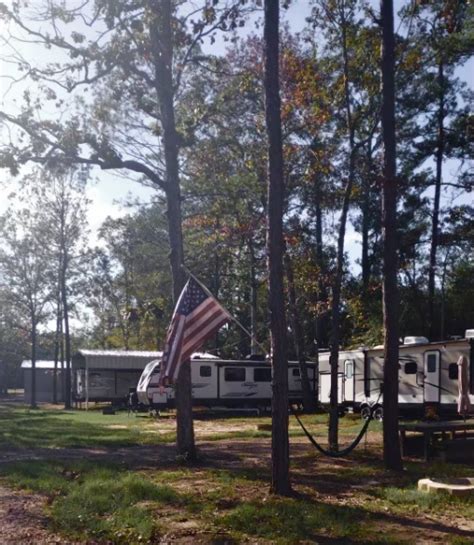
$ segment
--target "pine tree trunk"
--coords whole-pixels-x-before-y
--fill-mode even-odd
[[[67,294],[66,276],[67,266],[66,256],[63,256],[63,263],[61,275],[61,289],[62,305],[64,324],[65,361],[66,365],[65,374],[65,392],[64,405],[65,409],[71,409],[72,405],[71,400],[72,389],[71,378],[71,342],[69,324],[69,310]]]
[[[264,85],[266,102],[265,106],[268,146],[269,179],[268,184],[268,230],[267,235],[269,282],[269,299],[271,338],[271,355],[273,370],[272,418],[272,492],[282,495],[288,495],[291,491],[289,476],[288,400],[287,335],[284,300],[283,277],[283,221],[284,187],[279,82],[279,0],[265,0],[264,13],[264,32],[265,76]]]
[[[353,153],[351,153],[349,171],[349,177],[345,188],[343,204],[338,235],[336,272],[333,284],[331,317],[330,356],[331,388],[330,386],[330,411],[328,437],[329,448],[334,451],[338,451],[338,422],[339,416],[338,395],[339,355],[340,333],[340,307],[344,261],[344,246],[347,218],[354,177],[354,162]]]
[[[220,285],[220,258],[218,250],[216,248],[214,255],[214,268],[213,289],[213,293],[217,299],[219,297]],[[216,353],[219,349],[220,344],[219,339],[219,331],[216,331],[215,336],[215,347]],[[220,228],[220,223],[218,218],[215,225],[216,233]]]
[[[164,157],[165,157],[167,213],[170,253],[169,257],[173,283],[173,298],[177,301],[185,283],[185,273],[183,269],[184,260],[180,184],[178,155],[179,150],[174,108],[173,57],[173,41],[172,12],[173,8],[171,0],[161,0],[157,2],[149,1],[148,5],[151,15],[149,28],[152,46],[156,78],[156,89],[160,110],[163,133]],[[190,365],[186,363],[182,367],[178,376],[176,397],[177,419],[177,449],[179,454],[185,456],[189,460],[193,460],[196,456],[193,425]]]
[[[399,327],[397,274],[398,270],[397,247],[397,226],[396,217],[397,195],[395,118],[395,84],[394,80],[395,68],[393,0],[381,0],[382,34],[382,126],[384,153],[383,170],[382,230],[384,246],[383,281],[384,346],[385,350],[383,388],[383,407],[384,411],[383,428],[384,464],[387,469],[398,470],[402,469],[398,432],[398,359]]]
[[[66,398],[66,388],[65,365],[64,343],[63,326],[63,316],[61,312],[60,329],[60,333],[59,337],[60,341],[59,346],[59,354],[61,366],[61,388],[63,400],[67,399]]]
[[[54,363],[53,386],[53,403],[56,404],[58,403],[58,379],[57,381],[58,373],[59,350],[61,319],[60,291],[59,289],[57,294],[56,317],[56,325],[54,345]]]
[[[37,327],[35,314],[32,312],[31,319],[31,392],[30,407],[33,409],[37,408],[36,397],[36,349],[37,339],[36,341],[37,334],[36,329]]]
[[[191,394],[192,390],[191,373],[191,367],[189,359],[181,365],[176,386],[177,429],[177,447],[178,455],[183,456],[186,461],[194,461],[197,455],[195,446],[193,420],[192,417],[192,399]]]
[[[367,180],[364,180],[362,184],[362,189],[363,193],[362,198],[362,241],[362,253],[361,257],[362,279],[362,284],[363,294],[367,296],[370,277],[369,244],[369,227],[370,221],[369,217],[370,211],[369,205],[371,196],[370,191],[370,185]]]
[[[292,327],[296,352],[299,365],[302,390],[303,404],[305,412],[314,412],[316,408],[316,401],[314,392],[312,392],[308,375],[308,370],[305,357],[305,347],[303,330],[300,321],[295,288],[293,270],[291,260],[287,253],[285,256],[285,265],[288,284],[288,293]]]
[[[323,221],[321,204],[320,199],[320,195],[319,190],[315,202],[316,229],[316,256],[318,265],[322,270],[324,258],[323,245]]]
[[[440,339],[445,339],[446,337],[445,327],[446,317],[446,282],[447,272],[449,253],[449,248],[448,250],[445,259],[443,263],[443,271],[441,281],[441,294],[440,317]]]
[[[338,450],[338,388],[340,329],[340,307],[344,261],[344,245],[347,219],[355,172],[355,133],[353,121],[350,94],[349,61],[347,37],[347,25],[344,13],[344,6],[342,6],[341,13],[342,48],[344,81],[344,87],[346,118],[349,144],[349,171],[344,193],[337,244],[336,272],[332,290],[332,296],[330,350],[331,385],[330,392],[330,412],[328,436],[328,443],[331,450]]]
[[[316,243],[316,258],[319,271],[319,276],[317,290],[317,302],[322,303],[327,301],[327,291],[324,278],[326,271],[326,264],[324,259],[323,238],[323,217],[321,203],[321,193],[319,187],[318,180],[315,180],[316,189],[315,190],[316,196],[314,204],[315,208],[315,217],[316,223],[315,227]],[[326,336],[322,331],[328,328],[323,326],[327,321],[327,317],[326,313],[322,314],[318,310],[315,323],[315,336],[318,346],[325,346]]]
[[[429,335],[429,340],[436,340],[435,317],[434,305],[435,297],[435,279],[437,264],[437,254],[439,234],[439,222],[441,191],[443,160],[445,142],[444,129],[445,106],[444,75],[444,66],[441,59],[438,66],[438,72],[439,104],[437,120],[438,130],[438,136],[436,156],[436,167],[435,190],[432,219],[432,231],[430,253],[428,288],[428,313]]]
[[[258,287],[256,275],[256,261],[254,248],[252,240],[248,240],[248,244],[250,257],[250,316],[251,348],[251,354],[254,355],[259,353],[259,349],[257,337],[258,295]]]

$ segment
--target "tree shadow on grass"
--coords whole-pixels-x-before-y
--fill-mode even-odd
[[[27,411],[18,411],[6,409],[0,409],[0,447],[7,448],[33,448],[37,447],[52,448],[60,448],[83,447],[91,448],[100,447],[120,447],[142,445],[147,439],[145,434],[141,434],[140,430],[127,427],[123,429],[112,428],[106,420],[102,423],[95,422],[79,421],[73,418],[73,412],[68,419],[68,413],[63,412]],[[157,437],[153,437],[153,441],[169,442],[174,435]]]
[[[324,506],[332,516],[337,520],[341,517],[349,522],[349,524],[358,523],[363,526],[366,525],[368,530],[371,528],[393,528],[397,526],[404,529],[408,536],[411,531],[421,531],[426,537],[435,532],[449,536],[455,536],[474,539],[474,532],[447,525],[443,523],[425,519],[411,517],[409,512],[406,517],[393,513],[375,512],[360,506],[355,507],[347,504],[341,505],[323,502],[317,500],[309,494],[299,493],[294,496],[303,503],[307,505],[320,506]],[[412,533],[411,542],[415,539],[417,533]]]
[[[240,444],[236,452],[230,447],[223,452],[216,443],[211,443],[199,463],[191,466],[182,475],[177,471],[177,481],[182,485],[175,488],[170,480],[177,507],[188,513],[188,517],[208,522],[205,507],[210,504],[212,508],[208,511],[213,517],[217,507],[220,515],[212,520],[212,525],[216,524],[224,529],[230,528],[246,537],[261,537],[275,542],[290,543],[306,540],[326,545],[341,544],[350,545],[358,543],[402,543],[405,536],[429,536],[431,532],[437,532],[446,537],[472,538],[474,533],[432,521],[407,518],[395,514],[375,512],[368,507],[334,503],[316,497],[309,492],[298,494],[291,498],[279,498],[261,492],[268,489],[270,477],[268,458],[268,445],[253,445],[251,457],[262,456],[264,461],[260,466],[248,465],[244,447],[250,445]],[[131,452],[138,453],[146,451],[142,449],[122,449],[126,455],[119,464],[119,458],[111,458],[110,454],[85,460],[64,460],[59,463],[45,460],[11,465],[7,474],[20,486],[35,489],[39,491],[56,490],[65,495],[71,493],[71,486],[86,478],[88,472],[98,473],[103,480],[102,470],[111,482],[120,482],[124,473],[142,466],[152,469],[151,459],[144,462],[130,456]],[[171,467],[179,470],[180,466],[176,463],[173,446],[167,445],[168,461],[155,459],[154,472],[148,473],[156,483],[167,485],[166,475],[160,476],[160,471]],[[393,536],[382,534],[393,527],[410,528],[402,534]],[[202,496],[198,494],[192,484],[196,477],[204,482]],[[312,475],[313,491],[318,488],[321,475]],[[225,503],[221,501],[226,492],[233,493],[232,501]],[[197,477],[193,468],[207,470]],[[299,475],[294,475],[294,483],[300,484]],[[252,486],[246,486],[245,481],[253,482]],[[145,475],[135,474],[139,480]],[[183,486],[185,480],[192,486]],[[248,490],[248,495],[240,493]]]
[[[339,496],[341,500],[361,489],[368,491],[375,486],[380,491],[385,486],[412,486],[414,477],[426,470],[426,464],[411,464],[410,470],[401,475],[385,471],[379,457],[366,453],[353,459],[323,459],[316,457],[312,463],[308,464],[307,448],[292,457],[292,481],[297,488],[305,487],[313,490],[320,496]],[[350,506],[346,501],[343,505],[330,503],[308,494],[295,496],[303,501],[299,507],[302,513],[307,505],[311,505],[320,509],[325,506],[327,518],[346,520],[349,526],[353,524],[356,531],[363,533],[363,525],[389,528],[394,525],[401,528],[409,528],[407,541],[410,542],[409,532],[420,533],[429,539],[430,532],[436,532],[446,537],[474,538],[474,533],[439,522],[427,520],[420,509],[420,516],[413,518],[407,510],[407,516],[390,513],[385,513],[372,510],[369,502],[367,508]],[[204,465],[227,472],[237,478],[241,478],[260,483],[263,488],[268,488],[271,476],[269,443],[261,441],[257,443],[235,442],[226,444],[226,448],[217,445],[207,444],[202,446],[205,452]],[[319,543],[360,543],[363,537],[356,538],[339,533],[339,537],[334,541],[329,537],[315,533],[311,536]],[[390,536],[382,536],[379,541],[373,535],[369,543],[389,542]],[[441,475],[450,469],[433,465],[434,472]],[[262,514],[256,515],[255,525]]]

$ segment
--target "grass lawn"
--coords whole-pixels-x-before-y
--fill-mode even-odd
[[[99,459],[83,457],[52,461],[48,458],[0,463],[0,480],[6,486],[40,493],[45,499],[45,508],[52,529],[69,537],[121,544],[155,543],[159,542],[217,544],[251,543],[262,544],[330,543],[334,544],[369,543],[376,544],[431,543],[472,544],[474,540],[474,502],[419,493],[416,489],[417,478],[473,475],[474,467],[409,460],[402,475],[393,475],[383,469],[380,458],[380,425],[375,425],[367,446],[361,445],[352,457],[334,460],[325,458],[311,450],[293,422],[291,426],[292,479],[295,495],[290,498],[278,498],[268,494],[270,473],[268,432],[269,418],[248,418],[197,419],[195,426],[202,457],[199,463],[191,467],[183,465],[173,458],[161,461],[158,455],[153,463],[103,457]],[[32,411],[3,407],[0,411],[0,448],[27,452],[39,446],[70,451],[75,447],[105,448],[112,447],[132,447],[153,452],[174,440],[174,419],[155,420],[121,414],[106,416],[96,412]],[[341,421],[342,442],[348,442],[360,427],[359,421],[344,417]],[[305,423],[322,438],[325,430],[325,416],[305,417]]]
[[[84,447],[90,448],[99,447],[119,447],[150,444],[175,440],[171,422],[158,428],[153,420],[147,417],[128,416],[126,412],[120,412],[114,415],[103,415],[100,410],[82,411],[66,411],[58,409],[45,410],[41,409],[31,410],[27,408],[7,406],[0,406],[0,447],[40,447],[51,448]]]
[[[81,410],[65,411],[58,408],[44,410],[40,409],[33,410],[23,407],[0,405],[0,447],[43,447],[47,448],[108,447],[121,447],[170,443],[175,442],[175,418],[151,418],[144,413],[136,415],[128,415],[126,411],[120,411],[113,415],[103,415],[100,410]],[[270,417],[254,418],[204,418],[200,420],[198,415],[196,426],[200,438],[205,440],[246,439],[271,437],[271,421]],[[327,416],[323,414],[303,417],[304,423],[310,426],[324,443],[327,432]],[[355,435],[362,425],[359,417],[348,417],[341,419],[341,437]],[[292,417],[290,423],[290,435],[296,437],[305,435]],[[372,422],[371,429],[380,431],[380,423]]]

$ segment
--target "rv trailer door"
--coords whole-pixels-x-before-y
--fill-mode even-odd
[[[424,399],[425,403],[440,403],[440,351],[430,351],[424,353]]]
[[[344,402],[354,402],[355,392],[354,384],[355,378],[355,360],[351,359],[346,359],[344,363]]]
[[[331,377],[330,373],[325,373],[320,373],[319,380],[319,401],[323,404],[330,404]],[[338,405],[343,401],[343,373],[338,373]]]

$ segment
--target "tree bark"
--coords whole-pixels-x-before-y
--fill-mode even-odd
[[[398,270],[397,247],[397,225],[396,218],[397,196],[396,160],[395,111],[395,83],[394,79],[395,67],[393,0],[381,0],[382,36],[382,128],[384,154],[383,167],[382,231],[384,244],[383,251],[383,303],[385,359],[384,357],[383,406],[384,410],[383,427],[384,463],[387,469],[396,470],[402,469],[398,432],[398,361],[399,325],[397,274]]]
[[[447,253],[445,259],[443,263],[443,271],[441,281],[441,297],[440,320],[440,339],[445,339],[446,337],[445,327],[446,317],[446,283],[447,271],[449,255],[449,247]]]
[[[64,324],[65,364],[66,362],[65,379],[64,406],[66,410],[71,409],[72,405],[71,398],[72,394],[71,381],[71,342],[69,324],[69,312],[67,288],[67,277],[69,265],[69,260],[67,243],[66,238],[66,225],[65,202],[62,198],[61,205],[61,209],[59,221],[60,225],[59,260],[59,286],[62,309],[62,313]]]
[[[63,262],[61,274],[61,289],[62,305],[64,321],[64,332],[65,354],[66,371],[65,374],[65,392],[64,405],[65,409],[71,409],[72,405],[71,398],[72,391],[71,384],[71,342],[69,324],[69,310],[67,294],[66,276],[67,272],[67,257],[63,255]]]
[[[36,335],[36,327],[37,329],[36,318],[34,312],[32,312],[31,319],[31,394],[30,407],[33,409],[37,408],[36,399]]]
[[[66,398],[66,389],[65,366],[64,367],[65,360],[64,348],[63,327],[63,317],[61,313],[59,341],[60,340],[59,348],[59,352],[61,367],[61,388],[63,399],[64,401]]]
[[[319,266],[321,270],[323,266],[324,257],[323,244],[323,222],[322,211],[319,186],[316,190],[315,208],[316,222],[316,257]]]
[[[316,258],[319,271],[319,276],[317,290],[317,302],[322,303],[327,301],[328,295],[325,282],[326,269],[326,265],[324,257],[323,236],[323,216],[321,202],[321,189],[317,178],[315,178],[315,202],[314,200],[315,212]],[[324,326],[327,322],[327,313],[318,311],[316,316],[315,325],[315,336],[318,346],[325,346],[325,341],[327,341],[326,335],[323,335],[323,329],[328,330]]]
[[[174,299],[177,300],[185,283],[185,274],[182,267],[184,260],[182,229],[181,199],[178,154],[179,154],[178,137],[176,129],[174,106],[173,57],[172,0],[161,0],[157,2],[148,2],[153,16],[150,27],[151,41],[154,55],[155,73],[155,87],[159,103],[163,133],[163,142],[166,172],[166,187],[168,228],[170,243],[170,263],[172,274]]]
[[[439,220],[443,161],[445,142],[445,138],[444,119],[445,115],[444,66],[441,59],[438,65],[438,73],[437,80],[439,91],[439,106],[437,118],[438,134],[436,157],[435,193],[434,197],[432,221],[432,231],[430,253],[428,288],[428,313],[429,335],[429,340],[436,340],[436,335],[434,315],[435,285],[435,279],[437,264],[437,254],[439,234]]]
[[[220,259],[218,248],[216,248],[214,254],[214,260],[213,283],[213,292],[216,298],[219,298],[220,286],[220,275],[221,271],[220,268],[221,264]],[[219,339],[219,329],[215,334],[215,347],[216,353],[219,349],[220,344]],[[220,228],[220,222],[218,217],[214,227],[217,233]]]
[[[361,257],[362,279],[362,284],[363,294],[366,296],[368,292],[371,271],[370,271],[369,248],[369,227],[370,223],[369,216],[370,210],[369,206],[370,200],[370,185],[366,179],[362,183],[362,221],[362,253]]]
[[[183,457],[187,461],[191,461],[195,460],[197,455],[195,446],[193,420],[192,413],[192,399],[191,395],[192,389],[190,360],[188,360],[181,365],[176,386],[177,431],[177,447],[178,455]]]
[[[54,346],[54,363],[53,386],[53,403],[56,404],[58,403],[58,383],[57,379],[58,373],[59,349],[60,335],[61,319],[60,289],[58,290],[57,297],[56,320],[56,326]]]
[[[330,399],[330,412],[328,438],[329,448],[334,451],[338,451],[338,387],[340,330],[340,307],[344,261],[344,244],[348,211],[354,176],[354,164],[353,153],[351,153],[348,179],[345,189],[338,236],[336,273],[333,285],[332,296],[331,323],[332,327],[330,341],[330,368],[331,376]]]
[[[258,345],[257,334],[258,299],[258,285],[256,275],[256,263],[255,252],[252,239],[249,239],[248,244],[250,259],[250,321],[251,343],[251,354],[253,355],[258,354],[260,350]]]
[[[284,258],[288,285],[288,291],[290,311],[292,327],[296,352],[299,365],[302,390],[303,404],[305,412],[314,412],[316,408],[316,403],[315,394],[311,389],[305,355],[305,349],[303,329],[300,321],[294,281],[293,269],[290,257],[287,253]]]
[[[185,283],[184,261],[179,164],[178,156],[179,152],[178,138],[176,127],[174,105],[173,58],[173,39],[172,16],[173,7],[171,0],[161,0],[157,2],[149,1],[148,6],[151,14],[149,31],[152,45],[155,71],[155,88],[159,103],[163,133],[163,142],[165,158],[167,213],[170,253],[169,257],[172,276],[174,301],[177,301]],[[179,454],[185,456],[189,460],[193,460],[196,455],[194,436],[192,408],[192,396],[190,364],[184,363],[178,375],[176,397],[177,419],[177,449]]]
[[[349,166],[348,177],[345,188],[338,236],[336,270],[332,291],[332,298],[331,321],[332,327],[330,339],[330,360],[331,378],[330,401],[330,412],[328,436],[329,449],[338,450],[338,369],[340,334],[340,306],[344,260],[344,245],[347,219],[355,172],[355,134],[350,97],[349,74],[349,63],[347,39],[347,30],[344,9],[342,4],[341,15],[342,46],[343,60],[344,87],[346,119],[349,143]]]
[[[269,280],[269,300],[271,335],[271,357],[273,369],[272,419],[272,492],[282,495],[288,495],[291,491],[289,476],[288,402],[287,334],[284,301],[283,276],[283,221],[284,187],[279,78],[279,0],[265,0],[264,11],[264,36],[265,76],[264,82],[266,123],[268,139],[268,165],[269,170],[268,189],[268,222],[267,241]]]

